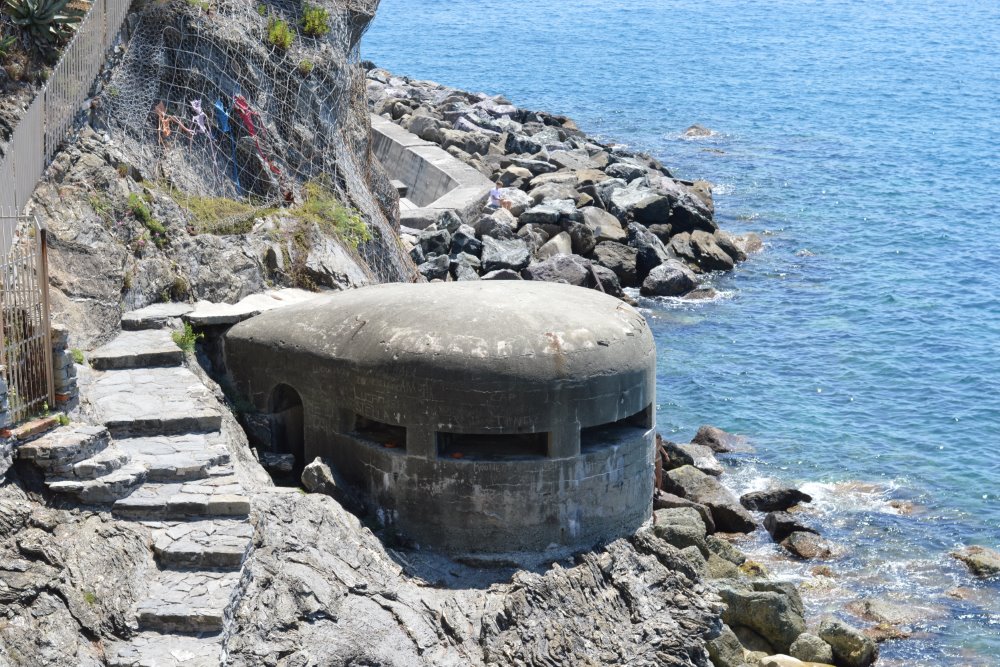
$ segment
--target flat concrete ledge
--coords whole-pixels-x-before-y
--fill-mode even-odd
[[[401,207],[401,224],[413,228],[424,228],[445,211],[454,211],[463,221],[470,222],[485,204],[492,185],[488,178],[449,154],[434,143],[419,138],[386,118],[371,114],[373,152],[393,180],[406,184],[408,201],[414,206]]]

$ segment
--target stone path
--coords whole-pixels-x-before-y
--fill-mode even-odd
[[[223,408],[195,374],[182,365],[185,357],[169,336],[184,308],[150,308],[123,317],[129,330],[88,356],[95,372],[83,392],[99,425],[76,425],[59,429],[19,448],[17,457],[31,461],[44,472],[46,485],[54,492],[68,494],[85,504],[108,505],[116,518],[140,522],[151,530],[153,554],[158,566],[147,596],[135,606],[135,634],[131,639],[106,646],[107,663],[113,667],[214,667],[221,664],[226,612],[239,596],[240,568],[252,544],[253,528],[248,520],[250,502],[234,473],[221,431]]]

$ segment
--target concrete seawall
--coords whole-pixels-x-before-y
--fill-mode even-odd
[[[453,157],[434,143],[423,140],[383,117],[371,114],[373,151],[391,178],[407,185],[407,193],[400,206],[401,225],[419,228],[425,227],[444,211],[453,210],[463,221],[470,222],[485,203],[492,183],[479,172]]]

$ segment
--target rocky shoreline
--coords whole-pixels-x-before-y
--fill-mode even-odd
[[[569,118],[516,107],[504,98],[466,92],[433,83],[398,77],[367,62],[368,99],[374,113],[386,117],[422,139],[434,143],[500,185],[502,207],[486,208],[476,220],[463,220],[451,212],[433,212],[402,227],[400,236],[422,275],[429,280],[523,279],[553,281],[594,288],[630,301],[623,288],[638,288],[641,295],[655,297],[711,298],[715,293],[709,288],[700,288],[700,277],[716,271],[729,271],[762,245],[756,234],[732,235],[718,227],[710,183],[677,179],[656,158],[587,136]]]

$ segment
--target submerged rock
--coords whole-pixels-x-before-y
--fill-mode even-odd
[[[831,558],[837,553],[833,544],[821,537],[810,529],[794,531],[781,541],[780,545],[788,552],[803,559],[822,559]]]
[[[740,503],[749,510],[768,512],[783,511],[803,502],[807,503],[812,501],[812,497],[805,493],[793,488],[781,488],[747,493],[740,497]]]
[[[967,546],[950,553],[950,555],[964,563],[974,575],[985,577],[992,576],[1000,574],[1000,552],[985,547],[977,546]]]
[[[763,525],[775,542],[780,542],[795,532],[809,532],[818,534],[818,531],[802,523],[795,516],[783,511],[768,513],[765,517]]]
[[[697,284],[697,278],[683,263],[673,259],[669,259],[651,270],[643,281],[639,292],[645,296],[681,296],[693,290]]]
[[[745,438],[727,432],[717,427],[709,425],[702,425],[692,439],[692,443],[708,446],[716,453],[740,452],[749,450],[746,444]]]

